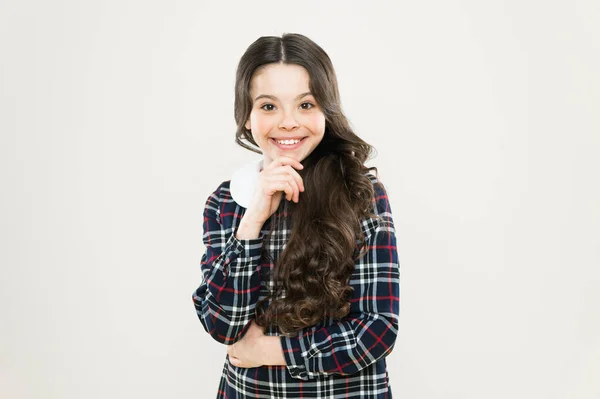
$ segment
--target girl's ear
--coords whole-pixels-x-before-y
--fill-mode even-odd
[[[245,128],[250,131],[251,129],[250,119],[249,118],[245,124]]]

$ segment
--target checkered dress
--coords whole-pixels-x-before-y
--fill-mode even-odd
[[[374,175],[368,174],[374,186],[373,210],[382,220],[371,218],[361,221],[366,236],[367,253],[357,262],[349,283],[354,289],[350,302],[350,313],[341,320],[325,320],[314,326],[305,328],[292,338],[281,335],[274,327],[268,328],[266,335],[280,335],[286,366],[264,366],[253,368],[241,368],[232,365],[226,355],[222,376],[218,388],[217,398],[239,399],[244,398],[392,398],[385,358],[393,349],[398,330],[400,295],[399,268],[394,225],[386,191]],[[291,232],[285,217],[273,233],[271,239],[267,241],[271,218],[267,220],[259,237],[254,239],[236,239],[235,234],[245,211],[230,195],[230,181],[225,181],[207,199],[204,210],[204,242],[206,251],[201,260],[202,282],[193,294],[193,302],[203,328],[219,343],[230,345],[242,338],[253,319],[257,301],[267,296],[274,288],[271,271],[279,253],[283,250]],[[285,196],[276,212],[286,215]],[[268,250],[270,258],[264,256],[264,249]]]

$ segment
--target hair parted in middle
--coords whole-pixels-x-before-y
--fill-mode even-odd
[[[325,116],[325,131],[322,141],[302,162],[304,168],[298,172],[302,177],[305,188],[298,203],[288,202],[283,198],[279,207],[286,210],[272,215],[270,238],[282,215],[287,215],[291,233],[285,248],[275,262],[274,273],[275,290],[256,304],[256,323],[264,328],[275,324],[283,334],[290,336],[327,318],[340,319],[349,313],[352,290],[349,283],[356,262],[363,254],[361,250],[366,240],[361,227],[361,218],[377,216],[373,214],[374,188],[367,173],[378,168],[363,165],[375,149],[355,134],[342,110],[336,75],[331,60],[325,51],[313,41],[301,34],[288,33],[281,36],[263,36],[250,45],[239,61],[236,74],[234,111],[237,128],[235,142],[241,146],[255,152],[261,152],[245,124],[249,117],[253,106],[250,90],[251,79],[261,67],[272,63],[294,64],[304,67],[308,73],[310,90]]]

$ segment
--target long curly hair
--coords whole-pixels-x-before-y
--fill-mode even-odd
[[[302,177],[305,187],[298,203],[288,202],[283,196],[280,210],[273,215],[268,240],[280,222],[279,218],[286,217],[291,229],[289,240],[275,263],[273,275],[275,289],[269,295],[258,302],[255,310],[257,324],[265,329],[270,325],[277,326],[282,333],[290,336],[327,318],[340,319],[349,313],[352,290],[349,284],[356,260],[362,256],[365,239],[361,226],[361,218],[376,217],[372,212],[374,188],[367,173],[377,167],[366,167],[364,163],[375,149],[355,134],[342,110],[336,75],[330,58],[322,48],[304,35],[288,33],[281,37],[264,36],[252,43],[240,59],[236,74],[234,111],[237,127],[235,143],[254,152],[262,153],[245,124],[249,117],[253,105],[250,90],[251,79],[260,67],[273,63],[295,64],[306,68],[310,81],[310,90],[325,116],[325,131],[322,141],[302,162],[304,168],[298,172]]]

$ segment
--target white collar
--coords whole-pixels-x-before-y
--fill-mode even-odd
[[[232,176],[230,184],[230,192],[234,201],[241,206],[247,209],[251,202],[263,163],[263,158],[246,164],[235,171]]]

